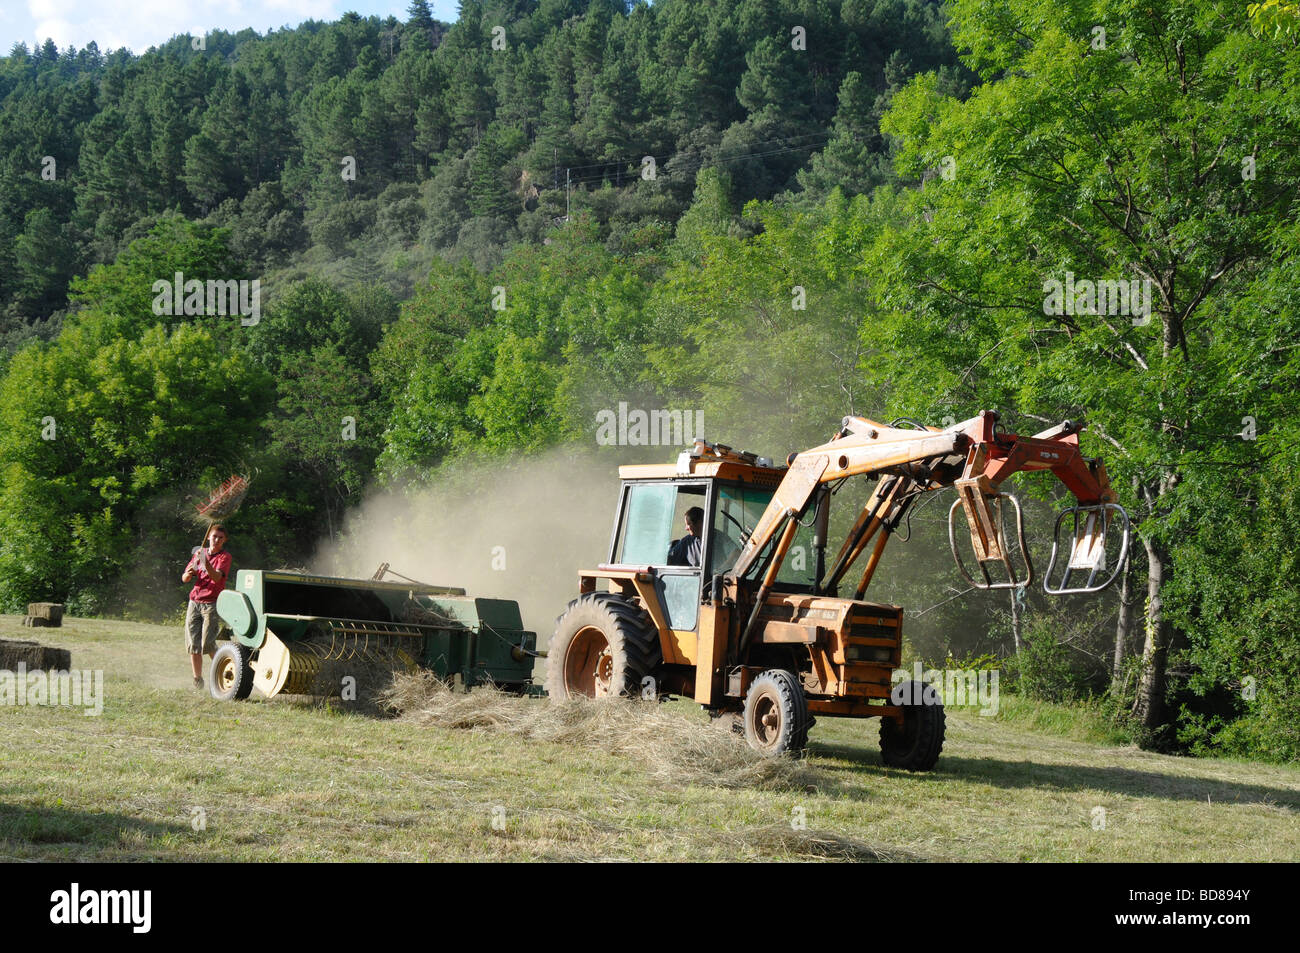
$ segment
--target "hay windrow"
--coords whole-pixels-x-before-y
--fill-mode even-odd
[[[739,736],[688,719],[683,714],[647,700],[576,700],[560,701],[521,698],[484,686],[467,693],[454,691],[428,672],[398,675],[379,701],[403,719],[421,725],[449,729],[490,731],[590,751],[597,751],[628,758],[655,779],[672,785],[708,785],[732,788],[807,789],[816,784],[816,773],[791,758],[766,758],[751,749]]]
[[[914,853],[893,848],[877,847],[853,838],[826,831],[807,829],[795,830],[787,823],[749,829],[732,835],[738,849],[745,849],[762,857],[781,858],[794,857],[806,860],[834,860],[863,863],[878,862],[888,863],[911,862],[925,862],[927,858]]]

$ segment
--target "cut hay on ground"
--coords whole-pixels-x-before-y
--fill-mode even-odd
[[[428,672],[398,675],[382,697],[389,710],[416,724],[451,729],[492,731],[570,747],[627,757],[646,770],[653,778],[676,785],[692,784],[773,789],[808,789],[817,779],[811,770],[791,758],[763,758],[736,735],[694,721],[651,700],[564,700],[520,698],[491,688],[476,688],[471,693],[455,692]]]
[[[891,863],[924,861],[924,857],[908,852],[890,848],[878,848],[853,838],[830,832],[808,829],[795,829],[788,823],[750,829],[733,833],[730,838],[737,846],[766,857],[783,858],[793,856],[808,860],[836,860],[858,862],[878,862]]]

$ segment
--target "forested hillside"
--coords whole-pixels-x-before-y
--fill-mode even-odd
[[[0,63],[0,603],[56,598],[78,613],[156,612],[175,603],[174,559],[194,541],[183,513],[197,491],[241,468],[258,472],[238,530],[243,564],[299,564],[373,487],[435,482],[455,464],[567,446],[613,463],[672,457],[674,447],[600,447],[597,416],[621,405],[700,412],[708,437],[776,456],[824,440],[844,414],[956,421],[995,407],[1011,430],[1085,418],[1087,450],[1103,455],[1140,536],[1122,589],[1103,600],[1056,603],[1032,594],[1018,612],[1018,656],[1004,601],[968,598],[909,550],[883,595],[928,613],[908,625],[922,655],[1008,656],[1024,690],[1062,701],[1093,694],[1145,744],[1293,761],[1300,752],[1300,504],[1297,357],[1300,30],[1287,4],[1270,4],[1254,18],[1227,0],[1157,3],[1024,0],[701,0],[463,3],[456,24],[437,24],[418,0],[404,22],[355,16],[276,32],[181,36],[146,54],[16,47]],[[163,308],[155,283],[188,280],[260,282],[257,320]],[[1108,280],[1144,289],[1150,309],[1108,312],[1093,291]],[[1050,305],[1051,283],[1070,288],[1068,307]]]
[[[889,97],[916,72],[944,68],[956,88],[959,72],[937,3],[914,0],[827,2],[664,2],[627,9],[619,0],[465,3],[455,26],[436,23],[418,0],[407,22],[350,16],[259,37],[254,31],[179,37],[145,54],[17,46],[0,64],[0,184],[0,307],[11,335],[64,311],[69,279],[113,258],[168,212],[228,229],[231,251],[258,272],[294,264],[352,279],[381,277],[405,293],[433,253],[492,266],[515,241],[535,242],[575,209],[591,209],[611,250],[627,246],[646,225],[671,226],[689,204],[699,168],[727,169],[736,203],[804,188],[823,197],[834,184],[859,193],[889,178],[877,121]],[[642,176],[646,155],[656,162],[653,180]]]

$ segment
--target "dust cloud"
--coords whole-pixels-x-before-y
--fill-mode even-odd
[[[521,454],[441,466],[429,484],[375,491],[347,517],[337,538],[320,543],[306,566],[314,573],[368,579],[384,561],[397,573],[428,584],[461,587],[471,596],[508,599],[518,602],[525,628],[537,633],[539,648],[546,649],[557,617],[577,594],[579,569],[593,569],[607,560],[619,488],[619,464],[673,461],[679,448],[603,447],[568,445],[533,456]],[[941,509],[928,508],[915,522],[912,546],[900,540],[882,566],[869,598],[902,605],[919,613],[909,626],[912,638],[925,637],[948,644],[954,628],[987,631],[989,604],[952,598],[956,579],[947,550]],[[872,488],[867,481],[850,481],[833,506],[832,557]],[[936,613],[918,611],[935,604],[943,605]]]
[[[618,465],[630,460],[566,446],[537,456],[456,465],[439,469],[436,484],[375,492],[349,515],[337,540],[321,544],[308,564],[312,571],[335,576],[369,578],[381,563],[388,562],[393,571],[425,583],[461,587],[471,596],[517,600],[526,629],[536,631],[541,648],[549,642],[556,617],[577,594],[579,569],[592,569],[606,560],[619,488]]]

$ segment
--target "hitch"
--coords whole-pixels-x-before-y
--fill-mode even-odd
[[[1131,524],[1126,511],[1118,503],[1091,504],[1066,508],[1058,516],[1054,529],[1053,546],[1048,568],[1043,581],[1044,592],[1053,595],[1101,592],[1116,580],[1126,564],[1131,534]],[[1113,569],[1103,582],[1097,583],[1098,574],[1105,574],[1107,570],[1106,544],[1116,517],[1123,526],[1120,547]],[[1061,530],[1067,517],[1073,518],[1069,555],[1057,584],[1053,584],[1053,576],[1062,548]],[[1087,582],[1083,585],[1070,585],[1072,573],[1087,572]]]
[[[953,483],[959,495],[949,511],[949,541],[954,561],[962,577],[974,588],[984,590],[1000,590],[1021,588],[1033,583],[1034,570],[1025,539],[1021,509],[1017,500],[1009,494],[984,492],[978,480],[960,480]],[[960,507],[964,511],[974,554],[984,582],[979,582],[971,574],[963,562],[956,542],[957,512]],[[1015,518],[1015,534],[1024,564],[1024,579],[1018,573],[1007,542],[1004,523],[1004,502],[1009,503]],[[987,569],[988,563],[1000,563],[1008,576],[1006,581],[994,582]]]

